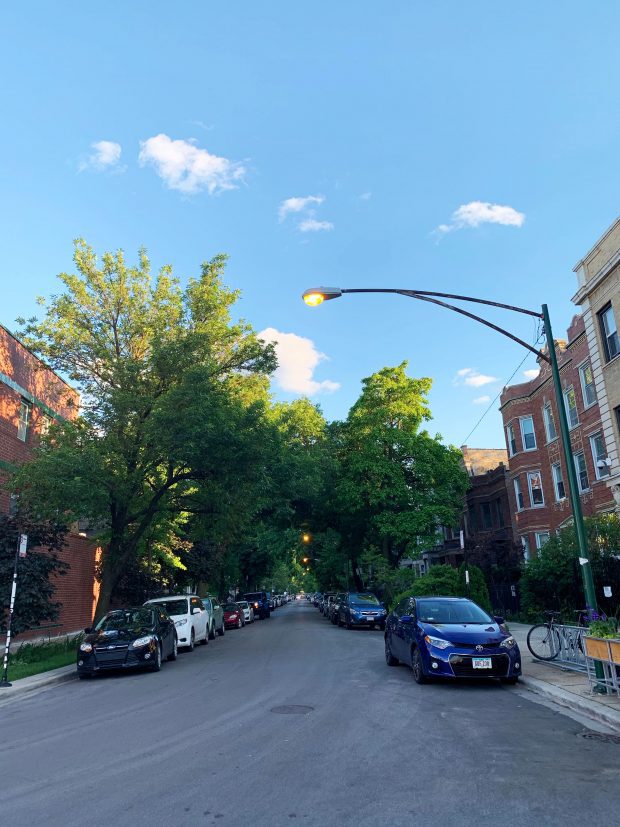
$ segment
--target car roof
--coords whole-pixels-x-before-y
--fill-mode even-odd
[[[147,600],[144,605],[158,603],[186,598],[197,598],[198,596],[194,594],[187,595],[183,594],[181,595],[171,595],[164,597],[152,599]]]
[[[437,599],[446,600],[454,602],[464,601],[467,602],[474,602],[470,598],[450,596],[438,595],[420,595],[413,598],[417,600],[424,599]]]

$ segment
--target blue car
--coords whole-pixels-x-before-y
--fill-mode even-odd
[[[415,681],[420,684],[427,682],[430,677],[457,678],[500,678],[504,683],[515,684],[521,673],[521,655],[515,639],[505,630],[503,618],[493,618],[470,599],[449,597],[410,597],[401,601],[388,616],[385,631],[385,656],[388,666],[395,666],[402,662],[411,666]]]

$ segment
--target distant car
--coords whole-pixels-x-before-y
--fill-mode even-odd
[[[503,618],[493,618],[473,601],[465,598],[443,597],[413,597],[403,599],[388,616],[384,638],[386,663],[391,666],[402,662],[411,666],[415,682],[425,684],[430,677],[455,678],[498,678],[509,684],[516,684],[521,673],[521,655],[515,639],[505,630]]]
[[[385,607],[373,594],[365,592],[351,592],[343,596],[337,610],[337,622],[339,626],[344,625],[348,629],[355,627],[368,627],[373,628],[377,626],[384,630],[387,614]]]
[[[332,624],[339,625],[339,615],[340,607],[342,603],[346,597],[346,593],[338,593],[330,602],[328,612],[328,618]]]
[[[176,595],[149,600],[144,604],[149,606],[156,605],[164,608],[168,613],[175,623],[178,640],[178,646],[193,650],[196,643],[208,644],[209,638],[209,616],[200,598],[195,595]]]
[[[328,606],[330,599],[334,597],[336,594],[335,592],[328,592],[324,593],[320,602],[318,606],[320,612],[325,616],[327,616],[327,612]]]
[[[86,635],[77,652],[77,672],[80,679],[94,675],[101,671],[132,668],[144,668],[154,671],[160,671],[164,659],[177,660],[177,637],[175,624],[163,607],[156,606],[150,607],[143,606],[111,611],[100,620],[94,628],[85,629]]]
[[[243,594],[243,599],[247,600],[252,605],[255,617],[257,616],[262,620],[270,617],[270,613],[269,596],[267,592],[262,591]]]
[[[242,628],[245,624],[244,614],[243,609],[239,607],[237,603],[227,603],[223,605],[224,617],[224,621],[226,628],[232,629],[233,628]]]
[[[207,595],[200,598],[203,604],[212,617],[212,624],[209,635],[209,639],[211,640],[215,639],[216,634],[222,637],[225,633],[225,628],[223,610],[220,602],[217,598],[210,595]]]
[[[242,611],[244,615],[244,619],[246,623],[254,623],[254,613],[253,608],[248,601],[238,601],[236,604]]]

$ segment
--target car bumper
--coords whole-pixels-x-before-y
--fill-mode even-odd
[[[155,658],[155,652],[148,649],[143,652],[136,651],[126,653],[123,658],[119,657],[116,658],[112,657],[107,658],[79,653],[76,666],[78,674],[88,674],[92,675],[101,672],[140,668],[147,668],[151,666]]]
[[[479,652],[462,649],[452,649],[440,650],[430,646],[428,651],[422,655],[426,674],[449,678],[470,678],[474,679],[495,678],[509,678],[521,676],[521,657],[518,647],[509,650],[501,648]]]
[[[386,621],[386,615],[382,616],[351,616],[350,621],[351,625],[360,626],[368,626],[373,627],[377,625],[384,625]]]

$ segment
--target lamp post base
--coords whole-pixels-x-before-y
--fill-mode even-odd
[[[12,686],[12,683],[5,679],[4,678],[1,682],[0,680],[0,688],[7,688]]]

